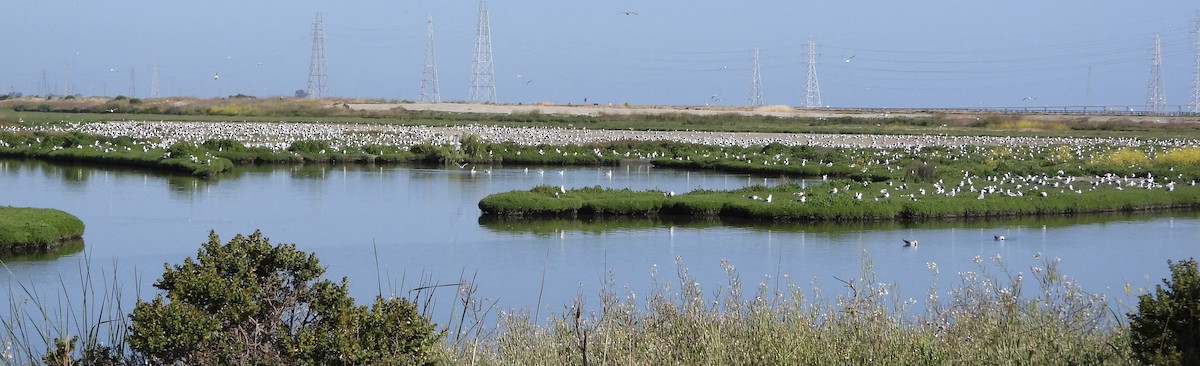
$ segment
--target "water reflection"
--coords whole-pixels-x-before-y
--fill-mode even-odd
[[[680,257],[708,292],[727,280],[718,263],[728,259],[746,279],[789,274],[801,284],[815,277],[825,282],[857,276],[864,251],[873,256],[880,281],[900,283],[906,297],[922,297],[930,282],[926,264],[935,261],[946,274],[971,269],[973,256],[1013,258],[1013,269],[1028,268],[1035,253],[1064,258],[1062,270],[1088,288],[1101,292],[1129,281],[1135,287],[1151,287],[1166,275],[1165,259],[1181,259],[1200,252],[1200,217],[1196,213],[1124,214],[1101,216],[1063,216],[974,221],[842,223],[766,223],[678,218],[563,220],[529,220],[481,217],[476,203],[488,194],[548,184],[570,188],[594,186],[686,192],[696,189],[735,189],[750,184],[776,185],[789,180],[785,177],[659,169],[643,163],[608,167],[504,166],[468,166],[328,165],[239,167],[212,180],[138,169],[71,167],[67,164],[0,160],[0,205],[60,208],[85,220],[88,257],[101,264],[121,261],[121,282],[134,284],[148,294],[164,263],[176,263],[194,254],[211,229],[225,239],[259,229],[275,243],[291,243],[318,256],[332,278],[349,277],[353,297],[363,299],[377,294],[378,282],[402,283],[420,274],[437,282],[453,282],[463,273],[477,273],[482,295],[501,299],[500,307],[530,309],[539,300],[550,307],[568,303],[580,293],[591,296],[608,273],[640,294],[649,284],[649,268],[671,268]],[[17,279],[47,289],[59,288],[60,275],[76,273],[83,256],[77,252],[53,259],[15,264],[0,279]],[[901,249],[904,238],[919,239],[919,250]],[[992,240],[998,232],[1010,238],[1003,244]],[[412,288],[396,285],[397,293]]]
[[[84,248],[84,243],[82,239],[76,239],[68,241],[49,251],[36,253],[27,253],[8,255],[0,255],[0,261],[7,263],[29,262],[54,260],[66,256],[81,253]]]
[[[651,218],[608,217],[604,218],[561,218],[543,219],[496,216],[480,216],[478,224],[495,233],[549,235],[562,231],[588,233],[595,233],[665,228],[693,228],[734,227],[754,232],[774,232],[791,233],[802,232],[832,234],[843,233],[857,233],[865,231],[887,231],[907,229],[940,230],[1001,229],[995,235],[1009,235],[1011,228],[1032,228],[1043,233],[1047,229],[1096,224],[1145,222],[1166,217],[1172,225],[1175,219],[1200,219],[1200,212],[1123,212],[1082,215],[1067,215],[974,219],[956,219],[921,221],[900,221],[896,220],[861,222],[767,222],[729,218],[696,218],[684,216],[666,216]]]
[[[335,167],[334,166],[323,164],[305,164],[290,166],[290,177],[296,179],[322,180],[328,178],[330,170]]]

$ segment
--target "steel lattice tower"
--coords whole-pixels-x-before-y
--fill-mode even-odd
[[[324,37],[323,18],[321,13],[318,13],[314,24],[312,52],[310,66],[310,73],[306,90],[308,98],[319,99],[323,98],[327,96],[326,70],[326,63],[324,41]]]
[[[421,102],[437,103],[441,103],[441,98],[434,51],[434,32],[432,15],[429,15],[427,23],[427,45],[424,65],[420,87],[419,98]]]
[[[151,73],[150,98],[159,98],[159,89],[158,68],[158,64],[154,62],[151,66]]]
[[[71,73],[71,67],[69,63],[65,68],[65,89],[64,96],[72,96],[74,92],[73,87]]]
[[[1200,12],[1197,11],[1193,34],[1195,38],[1194,48],[1195,56],[1193,74],[1191,104],[1193,113],[1200,113]]]
[[[473,103],[496,103],[496,94],[490,30],[490,22],[485,0],[480,0],[474,55],[472,67],[469,90],[469,101]]]
[[[808,43],[808,68],[805,87],[806,95],[805,108],[820,108],[822,104],[816,72],[817,56],[817,45],[813,37],[809,37]]]
[[[1151,78],[1149,86],[1148,97],[1148,108],[1150,112],[1155,114],[1164,113],[1166,105],[1164,91],[1161,74],[1161,66],[1162,62],[1160,37],[1156,34],[1154,41],[1152,60]]]
[[[759,48],[754,48],[752,52],[753,59],[752,66],[752,77],[750,90],[749,105],[752,106],[763,106],[763,100],[761,86],[761,78],[759,58]]]
[[[135,69],[131,67],[130,71],[129,84],[129,88],[127,98],[136,98],[136,86]]]
[[[41,81],[39,85],[39,96],[49,96],[50,91],[49,84],[47,78],[47,72],[43,68],[42,73]]]

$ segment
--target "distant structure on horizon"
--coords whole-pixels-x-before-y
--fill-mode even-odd
[[[822,104],[818,81],[816,72],[817,56],[817,45],[813,37],[809,37],[807,44],[808,46],[808,68],[805,87],[805,96],[806,94],[805,105],[806,108],[820,108]]]
[[[764,104],[763,100],[761,84],[761,78],[759,58],[759,49],[755,47],[752,51],[752,71],[749,104],[752,107],[762,106]]]
[[[135,69],[130,67],[129,78],[129,86],[127,98],[136,98],[136,86]]]
[[[474,103],[497,103],[490,29],[490,22],[485,0],[480,0],[479,5],[474,56],[470,80],[468,101]]]
[[[158,66],[157,62],[151,65],[151,73],[150,98],[159,98],[159,89]]]
[[[1200,11],[1197,11],[1194,23],[1194,28],[1193,32],[1194,36],[1194,50],[1195,54],[1192,87],[1191,105],[1193,113],[1200,113]]]
[[[1155,114],[1164,113],[1166,105],[1164,87],[1162,82],[1161,71],[1162,58],[1161,57],[1161,44],[1159,35],[1155,35],[1152,53],[1152,63],[1150,83],[1148,89],[1148,108],[1150,112]]]
[[[427,45],[423,70],[419,93],[419,99],[421,102],[434,103],[441,103],[441,98],[434,51],[434,28],[432,15],[429,15],[427,23]]]
[[[313,33],[313,42],[310,66],[310,73],[305,97],[315,99],[319,99],[327,97],[326,64],[324,40],[323,17],[321,13],[317,13]]]
[[[65,68],[65,87],[64,96],[70,96],[74,95],[71,71],[71,66],[69,63]]]

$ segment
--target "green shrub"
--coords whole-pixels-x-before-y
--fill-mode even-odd
[[[1171,274],[1171,280],[1163,280],[1165,287],[1158,285],[1153,294],[1139,295],[1138,312],[1129,314],[1132,348],[1136,356],[1139,360],[1148,364],[1163,365],[1200,365],[1200,275],[1194,258],[1176,263],[1168,261]]]
[[[168,148],[168,152],[172,158],[176,158],[185,157],[190,155],[194,155],[199,151],[199,147],[193,143],[185,141],[181,141],[173,144]]]
[[[240,152],[247,151],[247,147],[239,141],[234,139],[211,139],[203,142],[202,146],[211,151],[227,151]]]
[[[300,140],[292,143],[286,150],[299,153],[323,153],[331,150],[329,142],[316,140]]]
[[[441,336],[429,320],[419,315],[416,305],[406,299],[377,297],[372,307],[356,306],[349,294],[345,277],[340,283],[320,278],[324,271],[315,256],[298,250],[292,244],[272,245],[258,231],[248,237],[239,235],[223,245],[214,232],[198,252],[196,259],[188,258],[180,265],[166,266],[162,277],[154,286],[164,292],[149,302],[139,301],[130,316],[132,324],[126,339],[132,350],[144,354],[152,364],[278,364],[295,365],[430,364],[431,352],[438,346]]]
[[[485,152],[486,144],[477,135],[471,134],[462,135],[459,140],[462,151],[467,157],[474,159],[481,158]]]

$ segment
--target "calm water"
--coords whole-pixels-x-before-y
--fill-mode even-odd
[[[931,278],[928,263],[938,263],[941,284],[956,283],[955,271],[977,269],[971,258],[1002,255],[1013,272],[1029,273],[1035,253],[1062,259],[1060,269],[1090,291],[1117,294],[1127,281],[1134,289],[1152,287],[1167,275],[1166,261],[1200,255],[1200,216],[1194,213],[912,224],[806,225],[641,220],[535,221],[481,219],[476,204],[484,195],[542,184],[689,191],[696,188],[727,189],[752,184],[777,184],[776,178],[656,169],[643,165],[596,168],[496,168],[489,174],[484,170],[364,166],[270,167],[244,170],[215,181],[133,170],[82,167],[0,159],[0,205],[59,208],[80,217],[86,223],[85,250],[52,258],[5,260],[8,270],[0,276],[10,286],[18,282],[50,292],[79,281],[80,267],[88,256],[93,269],[115,272],[129,294],[136,287],[146,295],[165,264],[193,255],[212,229],[224,239],[259,229],[274,242],[294,242],[302,250],[315,252],[332,278],[349,276],[352,295],[364,302],[379,291],[401,293],[426,283],[457,283],[461,275],[475,279],[480,295],[494,299],[501,308],[534,309],[545,273],[543,307],[558,311],[580,292],[593,305],[608,270],[619,284],[643,294],[650,288],[650,268],[657,266],[660,278],[673,280],[678,257],[710,294],[725,282],[719,261],[729,259],[749,286],[787,274],[806,286],[812,278],[825,285],[827,294],[840,293],[837,280],[858,277],[863,252],[873,260],[879,281],[899,284],[902,298],[922,299]],[[919,239],[919,250],[901,249],[903,238]],[[1003,243],[992,241],[995,233],[1009,238]]]

